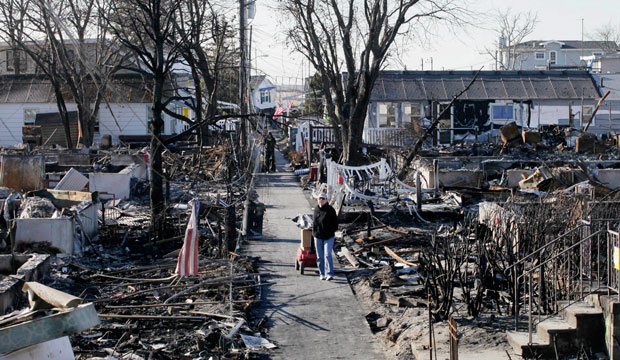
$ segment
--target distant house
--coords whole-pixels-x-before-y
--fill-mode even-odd
[[[276,86],[268,79],[266,75],[260,75],[258,76],[251,76],[250,83],[250,87],[252,104],[255,110],[256,111],[262,113],[273,113],[276,106]]]
[[[58,109],[51,82],[41,72],[32,59],[22,50],[12,49],[6,42],[0,42],[0,146],[11,146],[22,142],[22,126],[27,125],[34,125],[38,114],[46,114],[41,121],[54,123],[51,119],[55,119]],[[150,134],[148,124],[152,117],[151,97],[150,90],[152,86],[148,80],[128,70],[123,70],[116,73],[108,85],[107,98],[101,104],[95,127],[94,141],[98,142],[103,134],[110,134],[116,143],[120,136],[142,136]],[[167,95],[173,88],[182,89],[183,95],[190,96],[192,85],[187,72],[180,64],[173,69],[174,84],[167,84]],[[185,123],[164,114],[164,122],[163,135],[177,134],[189,126]],[[193,119],[193,111],[185,104],[179,101],[174,101],[167,105],[169,110]],[[84,43],[85,55],[94,54],[97,44],[95,39],[86,39]],[[69,91],[63,91],[68,112],[76,111],[77,107]],[[74,54],[69,43],[68,57],[73,58]]]
[[[482,71],[469,89],[441,116],[435,142],[447,144],[463,139],[474,139],[479,136],[480,141],[493,139],[493,130],[511,121],[523,127],[534,128],[549,124],[570,125],[579,128],[586,124],[601,93],[591,75],[585,71],[569,70],[563,71]],[[444,110],[451,100],[469,84],[475,73],[471,71],[383,71],[379,75],[372,92],[363,134],[363,143],[390,146],[405,146],[411,143],[412,136],[419,132]],[[603,130],[597,126],[599,121],[597,115],[591,130],[601,134]]]
[[[620,134],[620,73],[616,73],[614,74],[592,74],[601,94],[610,93],[600,107],[594,118],[592,125],[587,131],[599,134]]]
[[[45,77],[34,75],[5,75],[0,77],[0,146],[11,146],[22,142],[22,126],[27,125],[34,125],[38,114],[49,114],[58,112],[53,89],[50,83]],[[95,134],[94,141],[98,142],[103,134],[110,134],[115,142],[119,141],[119,136],[140,135],[149,135],[148,123],[152,118],[150,87],[141,76],[128,74],[115,77],[109,88],[107,100],[101,104],[95,127]],[[163,135],[175,134],[182,130],[184,123],[165,114]],[[167,106],[177,113],[192,116],[188,108],[178,103],[173,103]],[[77,107],[70,95],[66,94],[66,105],[68,111],[76,111]]]
[[[620,54],[608,54],[604,55],[593,55],[581,57],[584,63],[591,73],[596,74],[615,74],[620,73]]]
[[[294,84],[287,84],[283,85],[277,85],[276,90],[276,106],[282,106],[285,110],[289,110],[289,104],[291,109],[296,108],[303,104],[305,100],[304,89],[304,85]]]
[[[612,41],[589,41],[567,40],[550,40],[546,41],[538,40],[534,40],[521,43],[513,47],[506,46],[505,41],[500,38],[499,45],[499,52],[500,64],[504,64],[505,68],[500,70],[545,70],[579,68],[585,65],[580,58],[583,56],[613,54],[618,51],[617,44]]]

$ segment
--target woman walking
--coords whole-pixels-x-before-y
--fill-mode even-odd
[[[317,264],[319,269],[320,279],[330,281],[334,275],[332,253],[335,237],[335,232],[338,228],[338,219],[334,208],[330,206],[327,200],[327,194],[321,193],[317,200],[318,206],[314,209],[313,224],[313,235],[315,242],[315,246],[317,254]]]

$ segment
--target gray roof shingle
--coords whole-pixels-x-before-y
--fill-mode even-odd
[[[597,99],[601,96],[590,74],[584,71],[565,70],[567,71],[481,71],[477,79],[472,85],[460,98],[466,100],[554,100],[580,100],[583,92],[584,99]],[[475,74],[475,71],[382,71],[376,82],[371,95],[371,101],[401,101],[424,100],[450,100],[467,86]]]
[[[531,40],[529,41],[523,42],[516,45],[517,49],[535,49],[539,50],[545,48],[543,44],[550,42],[558,42],[563,43],[561,49],[581,49],[596,50],[611,49],[618,48],[614,41],[591,41],[569,40]]]

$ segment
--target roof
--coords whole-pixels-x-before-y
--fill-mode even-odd
[[[477,79],[467,91],[459,98],[465,100],[549,100],[558,99],[581,100],[583,91],[583,99],[599,99],[600,94],[590,74],[585,71],[567,71],[481,71]],[[450,100],[467,86],[475,75],[476,71],[382,71],[376,81],[371,96],[371,101]]]
[[[266,77],[266,75],[255,75],[250,77],[250,89],[253,90],[257,89]]]
[[[603,49],[617,49],[617,44],[612,41],[592,41],[570,40],[532,40],[521,43],[516,46],[519,49],[544,49],[546,44],[554,42],[560,43],[562,49],[581,49],[598,50],[603,51]]]
[[[50,103],[55,102],[54,90],[49,80],[42,76],[22,75],[19,76],[11,75],[0,76],[0,103]],[[134,76],[120,76],[108,85],[108,101],[111,103],[147,103],[151,101],[149,85],[141,78]],[[71,94],[68,90],[63,93],[67,102],[73,101]]]
[[[607,101],[616,100],[620,100],[620,74],[594,74],[593,77],[597,84],[601,85],[601,81],[603,86],[600,86],[601,93],[603,94],[610,90],[610,95],[606,98]]]

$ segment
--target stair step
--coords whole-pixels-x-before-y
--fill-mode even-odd
[[[539,338],[546,342],[551,343],[552,337],[553,336],[565,335],[564,336],[576,335],[577,330],[576,327],[572,326],[566,321],[559,317],[554,317],[545,320],[538,324],[537,324],[536,328]]]
[[[571,305],[567,308],[562,311],[564,317],[569,324],[574,327],[579,327],[579,321],[588,321],[593,318],[597,319],[603,317],[603,313],[602,310],[596,308],[586,303],[580,302]]]
[[[529,340],[528,332],[520,331],[506,331],[508,341],[515,353],[526,358],[537,356],[535,355],[552,351],[551,343],[540,338],[537,333],[532,333],[532,344],[528,344]]]

